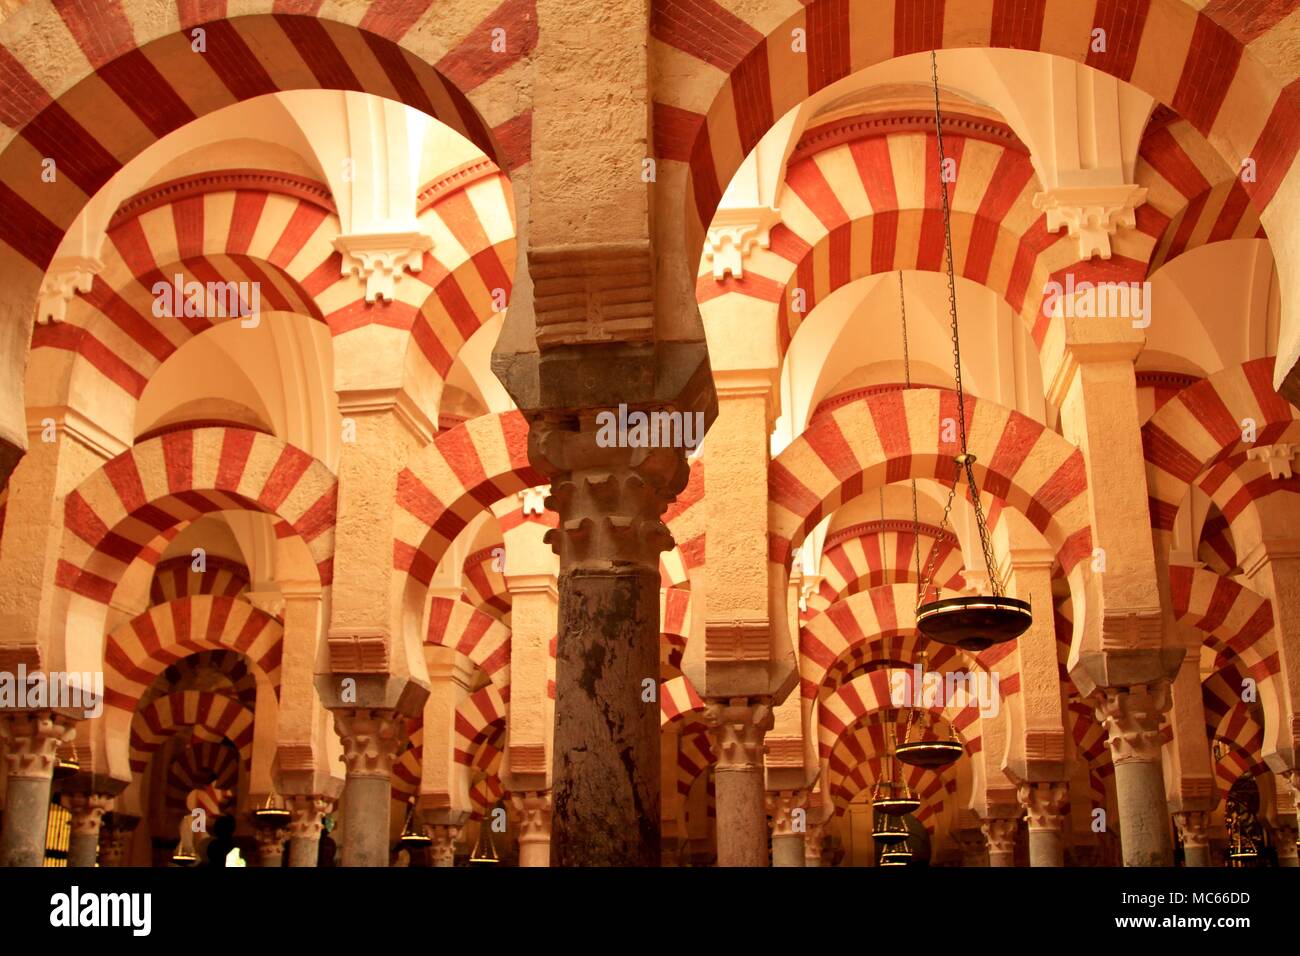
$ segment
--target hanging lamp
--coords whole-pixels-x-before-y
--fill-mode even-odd
[[[269,793],[264,803],[253,812],[254,821],[256,826],[272,828],[283,828],[289,824],[291,817],[290,811],[283,804],[274,793]]]
[[[484,866],[497,865],[500,861],[493,841],[490,834],[489,814],[485,814],[480,822],[478,839],[469,861],[471,865]]]
[[[882,813],[873,815],[872,837],[876,842],[887,846],[905,841],[908,836],[908,830],[902,817]]]
[[[80,772],[81,768],[76,756],[75,748],[71,745],[64,745],[58,754],[52,773],[52,780],[63,780],[74,776]]]
[[[413,798],[409,801],[402,832],[398,841],[398,845],[403,848],[412,849],[428,846],[432,843],[432,838],[415,824],[415,802]]]
[[[920,807],[920,800],[908,785],[900,780],[897,775],[897,766],[894,755],[895,737],[894,729],[889,727],[890,746],[886,756],[888,774],[886,778],[878,779],[873,789],[872,806],[875,813],[898,817],[914,812]]]
[[[896,759],[905,764],[931,770],[938,770],[955,762],[963,754],[964,746],[955,734],[955,730],[949,721],[947,737],[936,734],[926,736],[933,728],[934,718],[925,708],[911,708],[908,712],[908,718],[903,740],[895,748]],[[917,739],[912,740],[912,729],[917,727]],[[920,658],[924,669],[925,656]]]
[[[881,854],[880,861],[880,866],[905,866],[911,862],[913,855],[908,839],[904,839],[903,841],[885,848]]]
[[[957,411],[956,420],[960,442],[960,453],[954,457],[955,472],[941,527],[947,524],[951,508],[959,486],[966,484],[974,511],[991,594],[926,601],[938,548],[932,550],[926,581],[921,582],[916,617],[918,630],[928,639],[977,653],[992,645],[1014,640],[1026,631],[1032,622],[1030,605],[1025,601],[1005,596],[996,568],[978,487],[972,468],[977,458],[968,451],[951,233],[951,214],[944,171],[945,160],[936,55],[932,50],[931,60],[944,232]]]

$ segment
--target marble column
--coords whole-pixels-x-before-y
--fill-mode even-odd
[[[1019,819],[1014,817],[997,817],[985,819],[980,826],[988,847],[988,867],[1011,867],[1015,865],[1015,850],[1016,838],[1019,827]]]
[[[1064,865],[1064,848],[1063,844],[1065,813],[1068,803],[1068,784],[1063,782],[1035,782],[1020,784],[1018,791],[1019,802],[1025,810],[1028,826],[1030,867],[1060,867]]]
[[[760,699],[734,698],[728,701],[709,701],[704,713],[715,758],[714,772],[718,866],[737,867],[768,866],[765,780],[763,756],[765,734],[773,725],[773,713],[769,703]]]
[[[0,714],[0,740],[3,744],[7,770],[6,802],[0,839],[0,866],[43,866],[52,777],[59,747],[72,739],[75,725],[71,719],[48,711],[34,712],[15,712]]]
[[[278,868],[283,865],[284,846],[286,838],[286,832],[284,828],[260,826],[255,828],[254,832],[257,845],[258,863],[259,867]]]
[[[333,809],[334,801],[325,795],[292,795],[285,798],[291,814],[288,830],[289,840],[289,866],[294,867],[316,867],[319,861],[319,847],[323,826],[323,818]]]
[[[1210,814],[1205,811],[1177,811],[1173,816],[1184,850],[1184,866],[1189,867],[1207,867],[1211,865],[1208,833],[1210,822]]]
[[[551,854],[551,824],[552,816],[551,793],[543,791],[513,792],[510,797],[512,804],[518,813],[519,827],[519,867],[549,867]]]
[[[800,791],[782,791],[767,794],[767,811],[771,818],[772,865],[778,867],[802,867],[806,865],[805,843],[807,826],[807,793]]]
[[[392,767],[405,737],[404,717],[395,710],[383,708],[334,709],[335,727],[343,744],[346,779],[342,798],[343,810],[342,835],[340,851],[341,865],[351,867],[384,867],[389,865],[391,782]]]
[[[596,420],[618,412],[591,408],[567,415],[545,415],[531,421],[529,460],[552,481],[547,506],[559,514],[559,525],[545,536],[560,558],[552,808],[552,862],[557,866],[660,866],[660,714],[657,694],[645,692],[657,686],[659,669],[660,553],[674,546],[661,515],[689,477],[683,448],[626,447]]]
[[[100,832],[99,863],[100,867],[123,867],[127,865],[126,860],[130,842],[130,835],[131,831],[115,825],[107,827],[102,827]]]
[[[112,807],[113,798],[105,794],[85,793],[67,793],[60,796],[60,803],[70,813],[70,835],[67,862],[69,867],[95,867],[99,856],[102,815]]]
[[[426,824],[423,831],[431,838],[430,851],[431,866],[441,868],[454,866],[455,846],[461,835],[462,827],[458,825],[446,824]]]
[[[1170,705],[1170,688],[1167,679],[1132,687],[1105,687],[1097,689],[1101,699],[1096,710],[1097,717],[1106,729],[1115,773],[1116,800],[1119,813],[1122,855],[1124,866],[1173,866],[1173,851],[1161,760],[1162,745],[1160,727],[1163,715]]]

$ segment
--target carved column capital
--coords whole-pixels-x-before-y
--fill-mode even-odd
[[[771,817],[772,837],[803,835],[808,832],[807,815],[808,792],[804,790],[786,790],[777,792],[767,792],[765,799],[767,812]]]
[[[406,232],[341,235],[334,240],[334,246],[341,256],[341,276],[354,275],[366,285],[366,302],[374,302],[378,299],[393,301],[396,284],[408,270],[417,273],[421,270],[425,253],[432,248],[431,237],[417,231]]]
[[[718,770],[759,769],[763,768],[764,737],[774,724],[774,717],[770,702],[764,699],[734,698],[726,701],[712,700],[707,703],[704,712],[704,719],[707,726]]]
[[[72,834],[91,837],[99,834],[104,813],[112,808],[113,798],[105,794],[97,793],[65,793],[60,795],[60,804],[70,813],[70,830]]]
[[[820,865],[824,849],[825,831],[823,823],[810,823],[805,834],[804,851],[806,861],[817,861],[809,865]]]
[[[740,208],[724,207],[717,210],[707,232],[703,256],[706,262],[711,263],[714,280],[721,281],[729,273],[736,279],[743,279],[743,263],[755,247],[765,249],[769,247],[771,228],[780,221],[780,213],[771,207],[760,206]]]
[[[286,796],[286,803],[291,815],[288,827],[288,834],[291,839],[306,839],[319,840],[323,827],[323,818],[332,811],[335,801],[329,796],[315,794]]]
[[[984,836],[990,854],[1003,854],[1010,855],[1014,854],[1019,824],[1019,819],[1015,817],[997,817],[984,819],[981,823],[981,831]]]
[[[544,539],[560,557],[563,568],[586,567],[593,568],[630,567],[658,573],[659,555],[673,546],[673,538],[660,517],[689,479],[685,445],[641,445],[641,439],[674,439],[677,418],[695,413],[634,409],[585,410],[575,416],[536,418],[531,424],[529,438],[530,461],[552,481],[545,505],[559,514],[559,526],[547,532]],[[692,427],[693,441],[702,436],[702,422],[682,419],[680,425]],[[656,426],[650,432],[651,415],[669,415],[667,429]],[[637,413],[647,415],[644,432],[638,429]]]
[[[1030,831],[1047,831],[1060,832],[1063,826],[1065,813],[1068,808],[1068,785],[1063,782],[1036,782],[1021,784],[1018,788],[1018,801],[1025,811]]]
[[[1185,850],[1209,847],[1209,840],[1210,814],[1205,811],[1179,811],[1174,813],[1174,821]]]
[[[459,825],[447,824],[424,824],[424,831],[431,841],[430,847],[431,861],[434,866],[451,866],[454,859],[455,845],[460,837],[463,828]]]
[[[10,778],[49,779],[52,775],[60,747],[71,742],[75,735],[75,722],[69,717],[48,711],[25,711],[21,712],[0,713],[0,739],[4,745],[4,754]]]
[[[287,837],[287,829],[278,827],[256,827],[254,831],[259,862],[263,866],[279,866],[279,860],[283,857],[284,843]]]
[[[1145,202],[1147,189],[1133,184],[1056,187],[1033,196],[1033,207],[1046,212],[1048,232],[1056,232],[1064,227],[1077,242],[1079,258],[1085,260],[1097,254],[1103,259],[1110,259],[1112,254],[1110,240],[1121,227],[1135,228],[1135,209]]]
[[[1098,687],[1099,702],[1096,707],[1096,716],[1106,730],[1113,763],[1118,764],[1131,762],[1154,763],[1160,760],[1162,742],[1160,732],[1161,722],[1171,703],[1170,686],[1166,679],[1151,684],[1131,687]]]
[[[552,805],[551,791],[516,791],[511,793],[509,798],[513,807],[518,812],[519,842],[524,843],[550,841]]]
[[[404,718],[396,710],[360,708],[333,710],[335,727],[342,743],[344,752],[343,757],[348,777],[389,778],[397,755],[406,738]]]

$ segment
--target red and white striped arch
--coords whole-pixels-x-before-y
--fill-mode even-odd
[[[936,646],[917,637],[915,626],[916,591],[913,585],[881,585],[844,598],[809,620],[801,627],[799,636],[801,693],[807,699],[823,697],[838,689],[845,677],[870,660],[894,661],[898,666],[911,667],[922,652],[931,652],[925,668],[930,671],[987,669],[1006,659],[1013,649],[1009,646],[993,647],[976,658],[949,646]],[[1000,691],[1004,697],[1019,690],[1018,677],[1013,670],[1000,676]],[[940,591],[942,598],[958,596],[951,592]]]
[[[233,793],[237,787],[240,767],[240,754],[234,747],[224,742],[218,743],[197,740],[175,755],[167,769],[164,806],[170,820],[175,820],[186,814],[188,808],[187,801],[194,790],[209,794],[202,806],[211,816],[219,815],[220,802],[216,798],[219,793]]]
[[[1231,579],[1207,570],[1181,565],[1174,565],[1169,568],[1171,608],[1176,618],[1189,624],[1205,634],[1205,642],[1215,650],[1220,667],[1231,659],[1239,659],[1251,677],[1260,682],[1278,673],[1280,664],[1274,632],[1273,606],[1267,597]]]
[[[454,755],[457,763],[470,766],[477,748],[498,729],[504,726],[508,712],[508,697],[491,684],[472,694],[457,707],[454,721],[455,733]]]
[[[701,730],[688,729],[683,731],[679,740],[675,770],[676,793],[683,804],[688,797],[697,780],[708,773],[715,760],[709,735]],[[712,793],[709,793],[709,816],[713,817]]]
[[[196,652],[169,665],[152,683],[141,699],[142,704],[183,688],[196,686],[195,679],[209,681],[214,678],[222,679],[221,692],[235,697],[251,708],[255,707],[259,681],[263,676],[240,653],[224,649],[210,649]]]
[[[249,662],[257,679],[266,681],[279,692],[283,629],[280,621],[244,601],[222,596],[197,595],[157,605],[114,629],[107,637],[104,655],[105,683],[105,709],[111,721],[113,713],[130,715],[158,676],[178,660],[205,650],[225,649],[239,653]]]
[[[1114,770],[1107,741],[1107,734],[1101,722],[1097,720],[1094,708],[1076,698],[1069,702],[1067,710],[1067,729],[1074,741],[1076,750],[1090,768],[1091,772],[1102,778],[1113,774]]]
[[[661,727],[676,723],[687,725],[699,722],[702,718],[704,702],[688,678],[682,675],[660,683]]]
[[[943,389],[919,388],[866,396],[815,418],[804,433],[769,464],[769,561],[788,569],[792,550],[822,517],[870,488],[912,477],[952,482],[957,442],[943,440],[944,419],[956,420],[956,393]],[[1021,512],[1046,537],[1066,573],[1092,549],[1083,454],[1065,439],[1023,415],[986,400],[965,397],[969,449],[978,458],[974,469],[982,490]]]
[[[833,800],[836,815],[842,815],[858,794],[872,791],[877,781],[888,778],[889,772],[885,757],[890,743],[884,738],[886,729],[875,720],[859,724],[852,732],[842,736],[827,761],[828,779],[827,791]],[[958,786],[956,775],[950,772],[940,773],[918,767],[899,764],[896,778],[911,788],[921,802],[921,807],[911,815],[932,831],[936,820],[942,815],[950,795],[955,797]],[[895,733],[900,740],[906,727],[906,719],[896,722]]]
[[[868,589],[899,583],[916,583],[916,555],[919,543],[922,576],[933,565],[933,583],[941,589],[960,590],[964,585],[962,574],[964,563],[959,541],[952,532],[921,523],[918,535],[910,521],[888,519],[857,524],[840,530],[828,536],[823,546],[820,568],[822,578],[817,591],[808,601],[809,616],[823,610],[836,601]]]
[[[1189,122],[1163,106],[1157,108],[1144,131],[1133,181],[1148,190],[1144,204],[1137,209],[1137,229],[1157,241],[1148,265],[1148,275],[1187,251],[1210,243],[1240,238],[1268,238],[1240,178],[1239,170],[1231,169]]]
[[[477,417],[438,435],[434,441],[417,452],[398,476],[393,566],[426,588],[448,546],[479,512],[506,496],[547,482],[529,463],[527,454],[528,428],[521,412],[512,412]]]
[[[206,555],[205,560],[205,571],[193,571],[194,558],[183,555],[158,562],[150,587],[150,604],[159,604],[190,596],[209,595],[235,598],[247,591],[250,583],[250,573],[244,563],[216,555]]]
[[[201,428],[172,432],[139,444],[108,462],[82,482],[65,500],[63,545],[56,578],[58,585],[84,601],[107,606],[123,571],[161,531],[203,514],[225,510],[258,510],[280,517],[305,543],[324,585],[331,583],[337,480],[325,465],[299,449],[267,434],[236,428]]]
[[[503,622],[508,618],[512,608],[511,596],[501,569],[501,557],[504,553],[503,545],[498,544],[491,547],[483,548],[466,556],[462,566],[465,585],[464,600],[477,609]]]
[[[252,758],[253,731],[253,713],[235,698],[220,693],[186,690],[156,699],[137,713],[132,721],[130,741],[130,766],[133,773],[141,773],[147,768],[150,757],[177,731],[192,731],[195,740],[217,743],[227,739],[237,748],[245,766],[249,766]]]
[[[1215,373],[1185,389],[1163,405],[1142,427],[1152,525],[1157,532],[1171,532],[1188,485],[1197,484],[1216,503],[1230,522],[1246,507],[1256,492],[1232,477],[1245,459],[1247,444],[1242,441],[1247,419],[1254,423],[1256,446],[1270,445],[1289,434],[1297,417],[1296,410],[1272,388],[1273,359],[1259,358]]]
[[[510,676],[511,633],[501,622],[492,616],[462,601],[434,596],[430,603],[429,622],[425,642],[451,648],[468,657],[500,690],[508,687]]]
[[[936,137],[922,132],[899,132],[896,115],[835,122],[809,131],[803,142],[830,142],[826,149],[802,151],[797,147],[777,200],[782,221],[771,230],[770,254],[751,257],[742,279],[716,280],[708,270],[697,279],[697,297],[707,318],[710,301],[734,294],[767,302],[777,322],[777,339],[783,355],[806,315],[838,289],[868,276],[900,270],[942,271],[945,267],[942,203],[936,178],[916,172],[938,168]],[[950,197],[955,273],[996,291],[1042,344],[1048,321],[1041,316],[1042,289],[1051,276],[1078,261],[1077,245],[1068,235],[1047,232],[1045,214],[1033,207],[1033,195],[1042,191],[1026,148],[1001,124],[955,117],[945,123],[945,150],[959,165]],[[1118,255],[1144,261],[1152,243],[1124,235],[1116,239]]]
[[[1285,43],[1287,6],[1254,2],[1244,11],[1231,4],[1160,0],[1087,0],[1062,5],[1052,0],[997,0],[982,4],[932,3],[896,0],[857,4],[836,0],[813,0],[801,8],[763,2],[740,10],[709,0],[690,5],[655,4],[650,25],[659,59],[674,66],[656,88],[655,143],[662,160],[687,164],[689,185],[688,240],[701,237],[735,171],[774,123],[810,95],[850,75],[892,58],[935,49],[986,47],[1032,50],[1073,59],[1132,83],[1185,118],[1211,142],[1219,143],[1230,168],[1246,155],[1257,158],[1260,179],[1247,188],[1257,209],[1265,208],[1287,174],[1300,143],[1294,99],[1285,93],[1290,77],[1267,67],[1251,54],[1246,44]],[[1092,29],[1107,32],[1106,53],[1092,50]],[[793,30],[805,30],[806,51],[793,48]]]
[[[818,735],[819,757],[824,760],[829,757],[842,737],[850,733],[863,721],[881,712],[891,715],[898,710],[891,701],[888,670],[882,668],[859,676],[823,699],[818,714]],[[950,706],[925,708],[930,714],[951,724],[962,742],[967,754],[973,755],[981,749],[981,721],[978,706],[957,707]]]

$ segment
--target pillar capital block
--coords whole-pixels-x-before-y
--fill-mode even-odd
[[[3,743],[8,777],[13,778],[50,779],[61,747],[71,742],[75,734],[75,721],[70,717],[54,711],[14,711],[0,714],[0,739]]]
[[[349,778],[363,777],[389,779],[397,755],[407,740],[404,716],[395,710],[359,708],[334,710],[334,724],[343,746],[343,758]]]
[[[1107,732],[1113,762],[1117,765],[1124,763],[1160,763],[1162,745],[1160,729],[1164,716],[1171,706],[1170,685],[1168,680],[1159,680],[1150,684],[1131,687],[1099,687],[1095,714]]]
[[[727,700],[711,700],[706,703],[704,714],[714,752],[717,770],[761,769],[763,765],[764,736],[774,726],[774,716],[770,701],[762,698],[732,698]]]
[[[1064,819],[1069,807],[1069,795],[1067,782],[1025,782],[1018,786],[1018,797],[1021,805],[1025,810],[1030,831],[1043,831],[1060,832],[1063,828]]]

